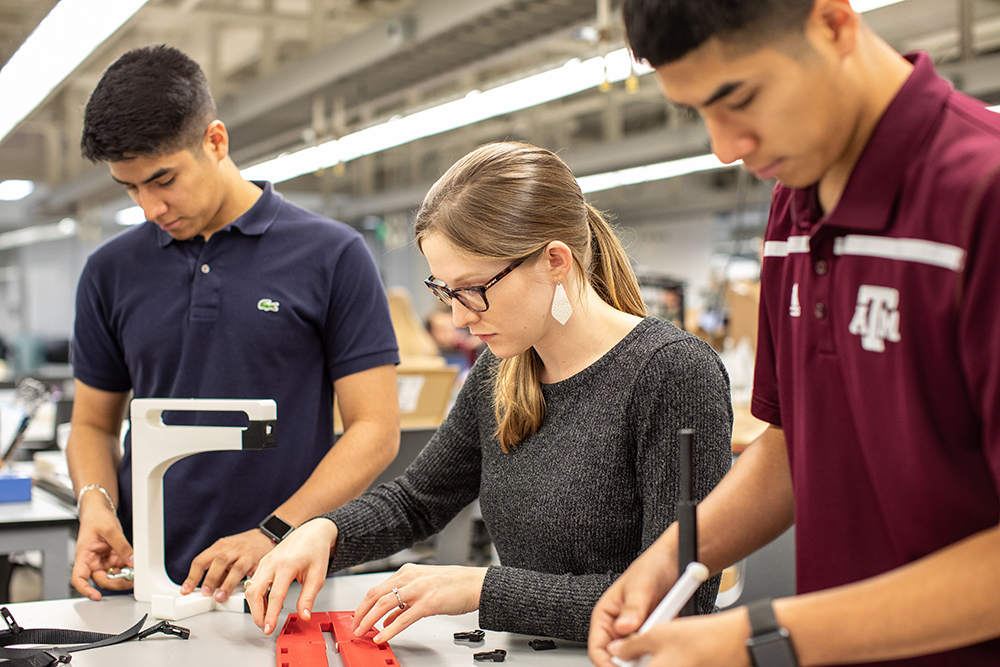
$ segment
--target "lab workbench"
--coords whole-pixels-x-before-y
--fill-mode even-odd
[[[253,623],[250,614],[215,611],[174,622],[192,631],[188,640],[158,634],[143,640],[74,653],[71,664],[77,667],[140,665],[147,667],[222,665],[239,665],[243,667],[273,667],[276,663],[276,638],[289,612],[294,612],[298,589],[296,584],[284,605],[277,631],[266,637]],[[585,644],[557,640],[555,650],[535,651],[527,643],[536,637],[488,631],[483,642],[474,644],[455,642],[453,633],[478,629],[478,612],[457,616],[436,616],[420,620],[389,641],[400,667],[452,667],[494,663],[475,663],[472,654],[499,648],[507,651],[505,664],[545,667],[589,666]],[[78,598],[7,605],[19,625],[25,628],[53,627],[86,630],[117,634],[131,626],[150,610],[150,604],[136,602],[131,595],[118,595],[97,602]],[[315,611],[353,611],[368,589],[386,578],[388,573],[334,577],[328,579],[316,602]],[[333,638],[327,635],[329,667],[339,667],[342,663],[333,648]]]

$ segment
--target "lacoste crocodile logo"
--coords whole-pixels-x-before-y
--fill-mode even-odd
[[[279,302],[273,301],[267,298],[263,298],[257,302],[257,309],[263,311],[278,312],[279,308]]]

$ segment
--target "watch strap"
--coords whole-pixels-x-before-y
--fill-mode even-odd
[[[778,624],[770,598],[747,604],[751,635],[746,644],[753,667],[798,667],[798,660],[788,631]]]
[[[758,600],[747,605],[751,630],[751,636],[757,636],[777,631],[780,626],[773,611],[772,599],[768,599]]]

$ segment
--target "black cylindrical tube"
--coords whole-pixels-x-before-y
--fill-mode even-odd
[[[693,483],[693,449],[694,431],[691,429],[681,429],[678,433],[678,443],[680,451],[680,502],[690,502],[694,499],[692,493]]]
[[[693,451],[694,431],[690,429],[681,429],[678,434],[678,441],[680,452],[680,473],[681,481],[680,498],[676,510],[679,531],[678,554],[678,577],[682,574],[690,562],[698,561],[699,556],[698,551],[697,516],[696,504],[693,500],[693,476],[694,470]],[[679,616],[689,616],[698,614],[697,592],[680,612]]]

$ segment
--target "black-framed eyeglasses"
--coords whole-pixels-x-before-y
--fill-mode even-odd
[[[485,312],[490,307],[485,292],[526,260],[521,259],[514,262],[497,274],[486,283],[482,285],[463,287],[452,289],[442,282],[436,279],[431,275],[423,282],[437,298],[446,305],[451,306],[451,301],[454,297],[467,309],[474,312]]]

